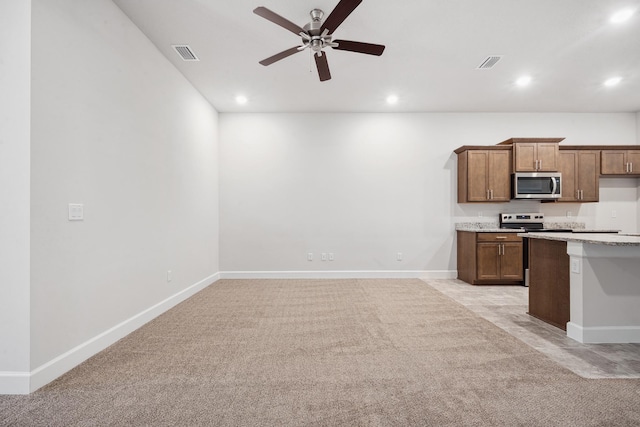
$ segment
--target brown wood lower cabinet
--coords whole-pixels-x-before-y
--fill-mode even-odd
[[[567,242],[528,238],[529,246],[529,314],[550,324],[565,330],[570,318],[570,310],[569,279],[570,258],[567,252]]]
[[[522,284],[523,276],[523,249],[522,238],[515,233],[491,233],[457,231],[457,250],[458,278],[471,284]]]

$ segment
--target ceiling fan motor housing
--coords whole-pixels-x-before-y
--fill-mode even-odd
[[[324,35],[320,33],[322,25],[322,19],[325,13],[320,9],[314,9],[310,11],[311,21],[303,27],[309,38],[304,36],[302,37],[304,45],[308,44],[312,51],[317,53],[322,51],[322,49],[331,44],[331,35],[327,34]]]

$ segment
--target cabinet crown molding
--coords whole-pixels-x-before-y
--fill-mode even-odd
[[[560,138],[539,138],[527,137],[525,138],[510,138],[497,144],[498,145],[511,145],[519,143],[559,143],[565,139],[564,137]]]

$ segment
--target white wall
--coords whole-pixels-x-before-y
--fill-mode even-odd
[[[438,272],[455,270],[454,222],[470,220],[496,220],[500,211],[550,210],[538,202],[511,202],[507,204],[456,204],[456,158],[453,150],[462,145],[491,145],[511,137],[566,137],[564,144],[634,144],[636,140],[636,114],[415,114],[220,114],[221,167],[220,176],[221,270],[226,272],[251,271],[363,271],[402,270]],[[611,188],[605,184],[602,191],[602,209],[607,210],[611,192],[627,201],[638,199],[635,187]],[[550,216],[564,216],[569,205],[580,221],[595,223],[596,210],[571,203]],[[633,215],[618,217],[624,228],[636,228],[637,207],[629,207]],[[335,261],[320,261],[321,252],[334,253]],[[314,261],[307,261],[307,252],[314,253]],[[396,261],[397,252],[403,252],[403,261]]]
[[[637,230],[640,230],[640,179],[638,180],[637,195]],[[636,144],[640,146],[640,112],[636,112]]]
[[[63,369],[66,352],[92,353],[94,339],[204,279],[210,282],[218,270],[217,113],[110,0],[33,0],[32,170],[31,305],[31,367],[36,373],[58,363]],[[84,203],[85,221],[67,221],[67,203]],[[167,270],[173,271],[173,281],[167,283]]]
[[[5,393],[12,389],[23,392],[28,391],[17,386],[29,371],[29,213],[30,151],[29,143],[30,133],[29,114],[30,104],[30,72],[31,2],[26,0],[3,0],[0,4],[0,180],[0,198],[2,205],[0,212],[0,308],[0,393]]]

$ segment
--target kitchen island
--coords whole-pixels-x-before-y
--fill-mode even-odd
[[[534,316],[539,317],[547,316],[545,310],[566,309],[568,300],[568,321],[566,325],[567,336],[583,343],[640,343],[640,236],[615,234],[565,233],[530,233],[525,234],[531,245],[535,245],[537,253],[543,253],[547,248],[549,264],[541,263],[532,258],[529,266],[531,278],[541,277],[540,282],[549,288],[545,290],[534,286],[533,279],[530,288],[530,303],[534,302]],[[553,281],[565,282],[568,268],[568,296],[564,294],[562,286],[556,286]],[[550,290],[557,293],[557,297],[536,301]],[[540,313],[535,314],[535,304],[541,302],[546,305]],[[560,313],[558,319],[548,323],[557,322],[561,328],[565,314]],[[559,247],[564,248],[565,243],[568,259],[558,252]],[[555,265],[556,271],[550,271],[549,265]]]

